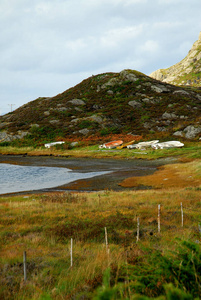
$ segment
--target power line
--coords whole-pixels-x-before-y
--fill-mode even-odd
[[[10,106],[11,110],[12,113],[13,106],[16,104],[7,104]]]

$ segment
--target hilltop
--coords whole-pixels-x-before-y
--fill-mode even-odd
[[[198,40],[194,43],[191,49],[183,60],[172,66],[166,69],[160,69],[150,74],[150,76],[154,78],[163,82],[170,83],[175,85],[190,86],[195,86],[200,87],[201,85],[201,32],[200,32]]]
[[[193,87],[178,87],[168,83],[162,83],[159,81],[134,70],[124,70],[119,73],[106,73],[89,77],[77,85],[52,98],[41,97],[24,105],[12,112],[0,117],[0,142],[8,142],[18,139],[26,140],[27,142],[34,141],[39,145],[44,144],[44,141],[49,141],[61,139],[76,138],[76,139],[89,137],[106,136],[110,134],[123,134],[142,135],[148,137],[183,137],[189,139],[198,139],[201,135],[201,89]]]

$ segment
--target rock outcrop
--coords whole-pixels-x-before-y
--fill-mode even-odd
[[[176,64],[166,69],[160,69],[150,74],[150,77],[159,80],[163,82],[174,84],[174,85],[201,86],[201,33],[200,31],[199,38],[193,45],[191,49],[187,55],[183,60]]]

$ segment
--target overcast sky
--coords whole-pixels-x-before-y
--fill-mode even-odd
[[[54,96],[79,83],[90,76],[105,72],[118,72],[124,69],[132,69],[140,71],[148,75],[155,70],[168,67],[178,62],[186,56],[192,45],[198,38],[201,27],[201,0],[196,0],[0,0],[0,114],[4,114],[30,101],[43,96]]]

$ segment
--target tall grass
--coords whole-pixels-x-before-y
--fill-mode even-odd
[[[200,233],[197,225],[201,220],[200,211],[201,207],[200,190],[193,189],[184,189],[117,192],[107,191],[86,194],[64,193],[27,196],[9,197],[0,198],[0,269],[1,284],[0,293],[2,299],[77,299],[99,297],[103,290],[102,284],[104,271],[110,268],[110,279],[109,290],[117,289],[117,299],[131,299],[137,292],[148,297],[155,297],[165,294],[164,284],[171,282],[176,287],[195,296],[199,293],[200,271],[198,267],[200,263],[199,253],[200,243],[196,247],[198,260],[192,262],[191,257],[189,260],[196,275],[192,279],[193,291],[189,285],[188,289],[181,279],[181,275],[185,277],[189,270],[184,273],[177,268],[177,264],[170,266],[178,271],[178,275],[165,275],[168,271],[167,259],[171,262],[174,256],[179,254],[180,241],[194,245],[200,241]],[[25,249],[27,253],[27,270],[28,278],[27,282],[23,282],[23,275],[22,256]],[[157,231],[157,204],[161,204],[161,235]],[[107,227],[109,247],[110,248],[109,257],[106,250],[104,227]],[[70,241],[73,237],[73,268],[70,267]],[[137,217],[140,217],[140,241],[136,243],[137,223]],[[183,202],[184,216],[184,227],[181,227],[180,203]],[[182,250],[181,256],[185,254],[192,250]],[[159,264],[161,257],[165,260]],[[149,284],[149,289],[144,285]],[[179,255],[177,259],[179,265]]]

